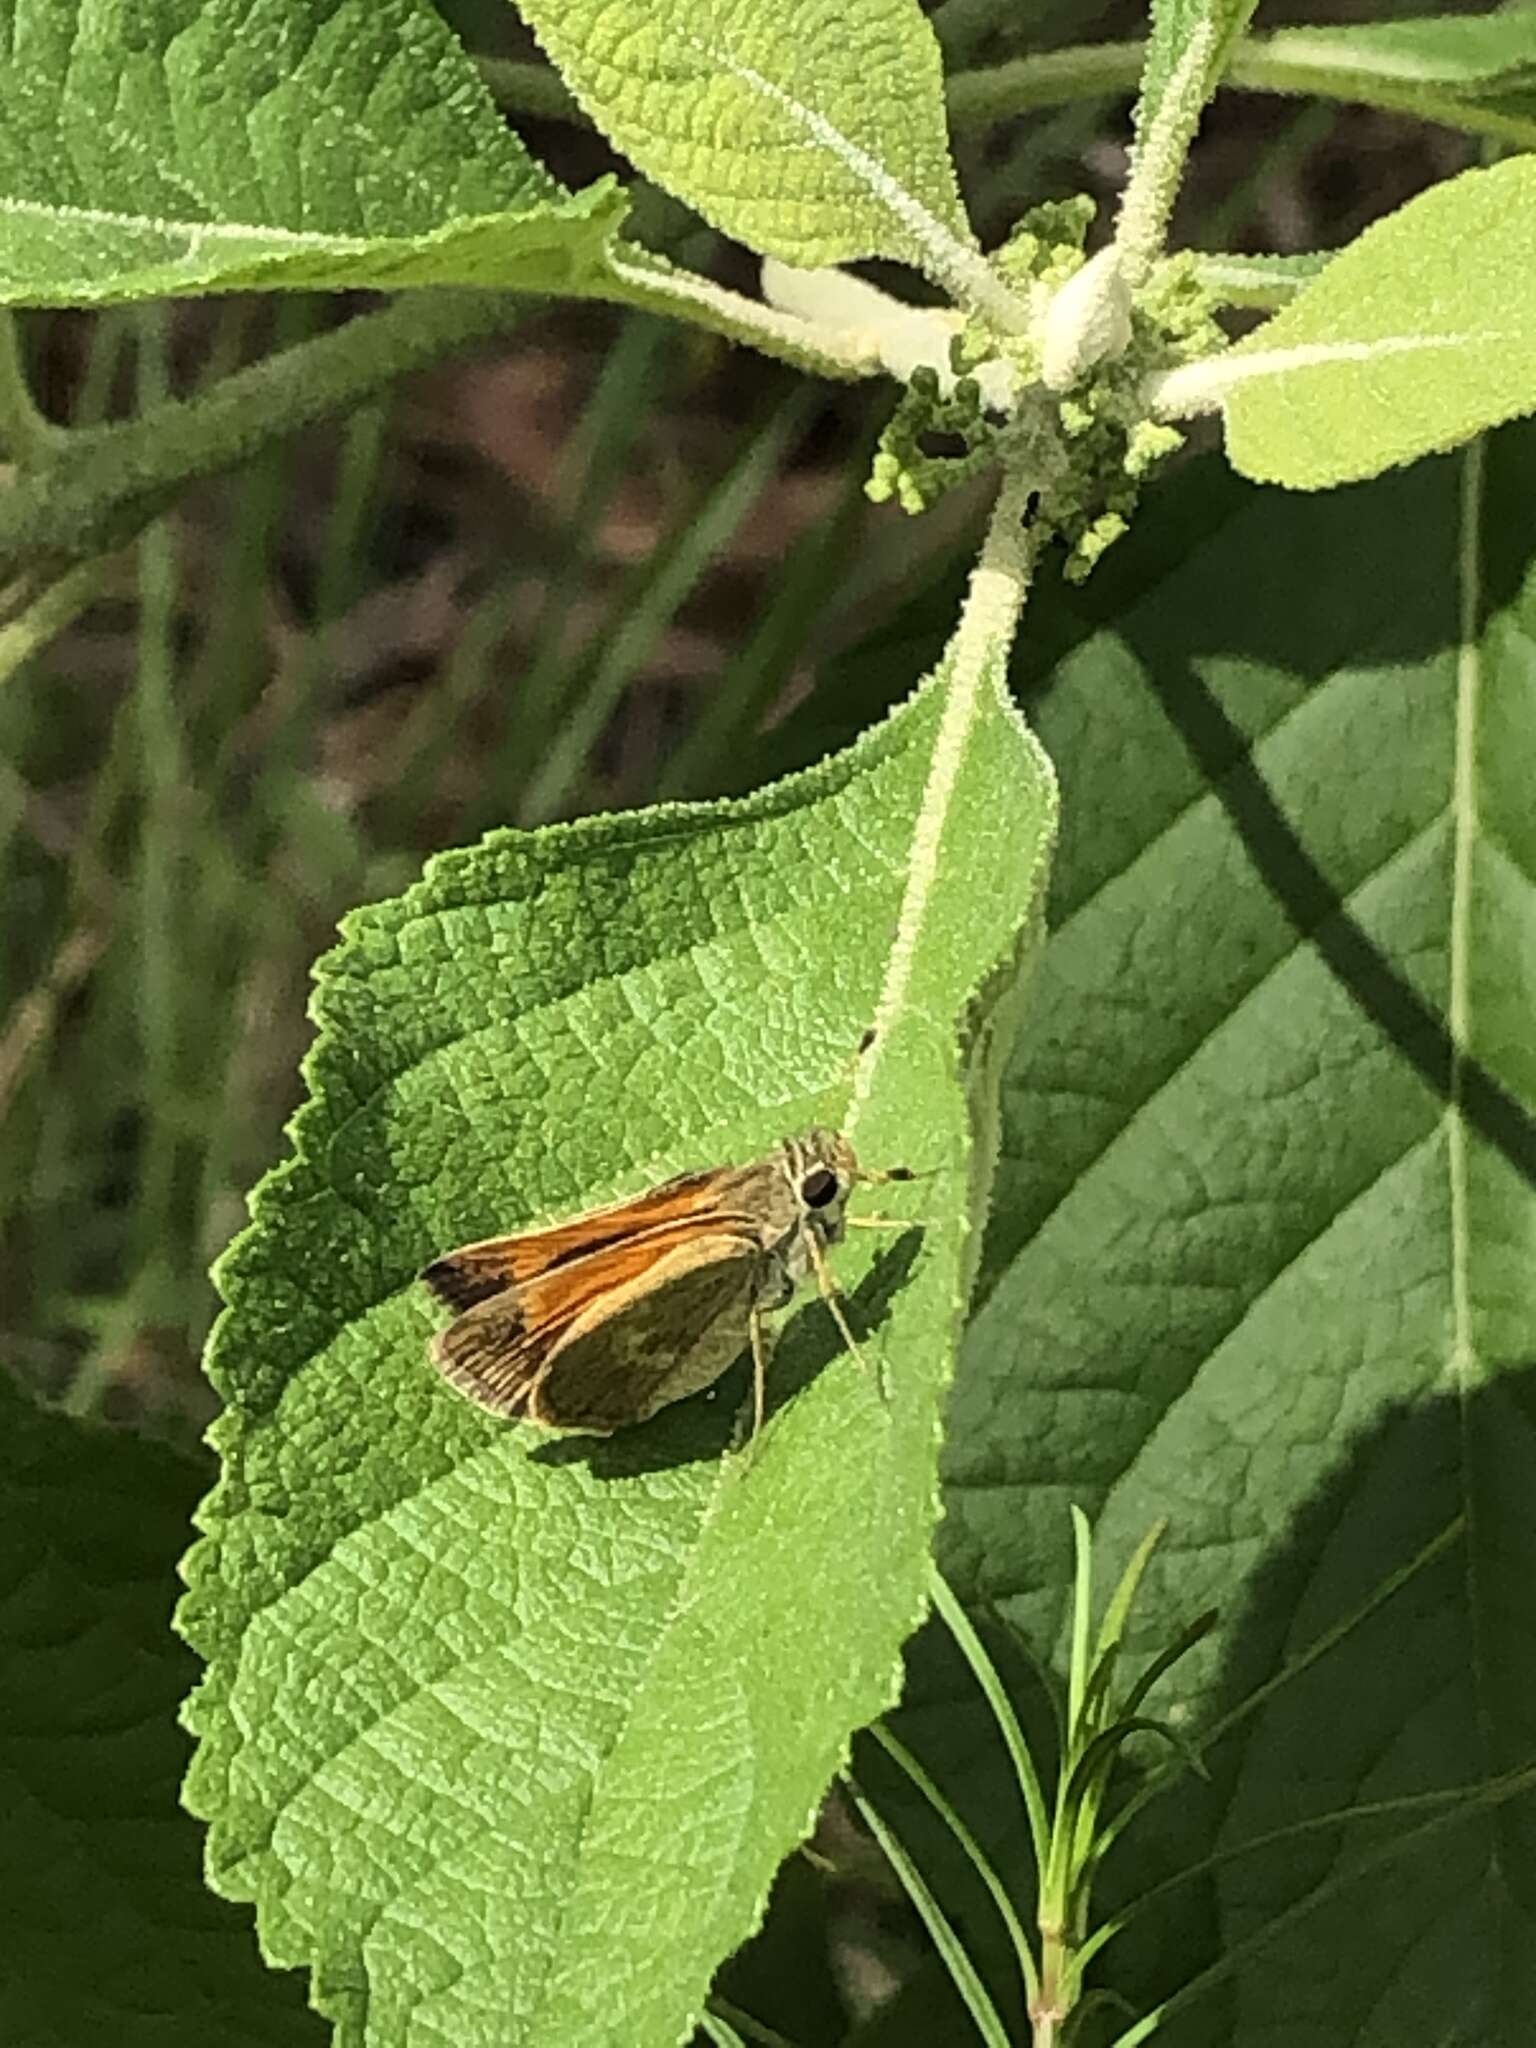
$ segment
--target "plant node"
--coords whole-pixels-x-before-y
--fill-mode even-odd
[[[1083,248],[1093,203],[1083,196],[1031,210],[992,260],[1032,306],[1031,332],[1007,337],[973,318],[952,337],[947,371],[926,364],[914,371],[880,439],[866,491],[877,503],[893,497],[909,514],[926,510],[948,491],[994,466],[1021,466],[1038,485],[1037,528],[1063,544],[1067,579],[1080,582],[1128,527],[1146,478],[1183,444],[1180,431],[1150,417],[1146,395],[1151,380],[1227,345],[1190,254],[1162,261],[1139,294],[1122,291],[1109,249],[1087,260]]]

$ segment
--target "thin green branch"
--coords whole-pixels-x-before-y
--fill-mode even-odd
[[[61,438],[47,459],[0,496],[0,581],[37,567],[52,574],[125,545],[170,503],[189,481],[217,474],[250,459],[276,440],[353,409],[401,374],[506,331],[520,317],[523,303],[503,294],[421,292],[236,373],[204,394],[159,405],[128,422]]]
[[[1008,118],[1019,112],[1135,93],[1145,48],[1142,42],[1121,42],[1049,52],[1024,60],[952,75],[945,84],[950,117],[955,124],[988,122]],[[498,104],[510,114],[562,120],[586,127],[592,125],[556,73],[545,65],[481,58],[480,70]]]
[[[946,101],[950,121],[956,128],[986,125],[1013,118],[1019,114],[1101,99],[1133,96],[1140,80],[1147,45],[1138,40],[1069,47],[983,68],[957,72],[946,81]]]
[[[22,337],[16,313],[0,309],[0,456],[23,465],[45,456],[62,437],[64,431],[48,421],[37,404],[27,374]]]
[[[186,1056],[187,939],[184,793],[188,779],[175,689],[174,629],[180,577],[174,539],[165,524],[154,524],[143,534],[139,549],[139,603],[134,710],[139,752],[138,780],[141,793],[135,880],[138,1039],[136,1064],[142,1079],[143,1144],[136,1175],[140,1276],[155,1321],[162,1318],[166,1247],[175,1239],[175,1199],[181,1148],[173,1108],[183,1097]],[[161,301],[139,309],[136,392],[144,417],[160,411],[167,387],[170,334],[169,308]]]
[[[1305,49],[1296,30],[1241,40],[1231,53],[1222,82],[1229,88],[1287,96],[1300,95],[1398,113],[1517,147],[1536,147],[1536,118],[1501,105],[1494,93],[1485,98],[1431,82],[1419,84],[1367,50],[1347,59],[1322,47]],[[1136,94],[1147,48],[1139,39],[1061,48],[989,67],[958,71],[945,81],[949,119],[958,128],[994,123],[1024,113]],[[484,59],[480,67],[496,99],[509,112],[590,125],[557,75],[548,66]]]
[[[866,337],[804,319],[740,294],[686,269],[662,261],[632,243],[612,251],[607,267],[594,273],[584,288],[588,295],[639,310],[677,317],[823,377],[853,380],[880,374],[883,366]]]
[[[1356,54],[1349,62],[1322,49],[1288,45],[1279,36],[1242,39],[1231,52],[1222,81],[1226,88],[1288,96],[1301,95],[1406,115],[1518,147],[1536,147],[1536,118],[1502,107],[1496,99],[1405,79],[1400,71]],[[1145,55],[1144,42],[1127,41],[1067,48],[951,76],[946,87],[950,119],[957,128],[998,122],[1027,112],[1100,99],[1129,97],[1137,90]]]
[[[7,593],[16,600],[14,612],[8,603],[0,607],[0,685],[6,681],[59,634],[126,572],[119,557],[103,557],[80,563],[49,583],[25,579],[25,594]]]
[[[1304,31],[1297,29],[1238,43],[1232,55],[1224,82],[1234,88],[1288,96],[1309,96],[1370,107],[1444,125],[1474,135],[1524,148],[1536,147],[1536,118],[1501,107],[1495,94],[1459,93],[1443,84],[1416,82],[1366,49],[1345,59],[1320,45],[1308,49],[1301,40]]]

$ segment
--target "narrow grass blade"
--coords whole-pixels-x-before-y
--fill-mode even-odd
[[[753,2017],[729,2001],[717,1995],[712,2000],[710,2009],[701,2025],[710,2020],[724,2031],[724,2036],[732,2045],[741,2044],[741,2048],[796,2048],[796,2044],[786,2036]]]
[[[1166,1519],[1161,1519],[1150,1528],[1133,1554],[1106,1609],[1098,1637],[1098,1656],[1102,1659],[1105,1653],[1119,1644],[1135,1594],[1153,1553],[1168,1527]]]
[[[1038,1973],[1027,1935],[1005,1885],[958,1811],[905,1746],[881,1724],[875,1724],[868,1732],[902,1770],[920,1794],[944,1822],[986,1888],[1004,1922],[1015,1951],[1025,1988],[1027,2005],[1033,2006],[1038,1990]]]
[[[850,1779],[847,1786],[858,1810],[881,1847],[920,1916],[987,2048],[1010,2048],[1007,2030],[988,1994],[978,1972],[948,1918],[932,1894],[907,1851]]]
[[[794,389],[746,446],[655,573],[597,659],[581,693],[569,708],[523,798],[520,822],[537,825],[558,816],[565,807],[591,749],[596,744],[639,664],[644,660],[691,589],[748,512],[819,398],[809,382]]]
[[[1465,1533],[1465,1516],[1458,1515],[1408,1562],[1386,1577],[1358,1607],[1324,1632],[1264,1683],[1258,1686],[1199,1738],[1199,1753],[1207,1756],[1219,1742],[1254,1715],[1268,1699],[1317,1663]],[[1140,1812],[1184,1770],[1182,1762],[1154,1774],[1126,1803],[1101,1832],[1096,1852],[1100,1859]]]
[[[1218,1610],[1213,1608],[1200,1615],[1181,1632],[1178,1637],[1152,1660],[1128,1692],[1122,1708],[1123,1713],[1135,1713],[1159,1681],[1188,1651],[1214,1628],[1219,1617]]]
[[[1015,1772],[1027,1814],[1036,1869],[1044,1870],[1051,1830],[1041,1782],[1016,1713],[996,1669],[962,1605],[935,1566],[930,1573],[930,1597],[965,1658],[996,1721]]]
[[[1089,1677],[1089,1644],[1092,1596],[1092,1536],[1087,1518],[1077,1504],[1071,1506],[1075,1557],[1072,1633],[1069,1673],[1068,1714],[1069,1741],[1075,1741],[1086,1696]]]
[[[746,2048],[741,2035],[727,2022],[716,2014],[707,2012],[700,2017],[698,2028],[716,2048]]]

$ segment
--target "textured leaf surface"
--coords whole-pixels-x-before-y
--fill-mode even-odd
[[[1482,429],[1536,408],[1536,159],[1523,157],[1440,184],[1366,231],[1289,308],[1241,342],[1229,364],[1235,380],[1225,404],[1227,450],[1234,465],[1247,476],[1306,489],[1354,480],[1464,441]]]
[[[1189,1783],[1156,1807],[1119,1883],[1131,1892],[1204,1854],[1340,1807],[1475,1783],[1536,1759],[1536,1121],[1536,813],[1528,798],[1536,719],[1536,541],[1528,496],[1536,436],[1521,428],[1496,439],[1486,480],[1446,461],[1347,495],[1288,502],[1196,473],[1081,599],[1069,649],[1039,679],[1038,723],[1064,778],[1064,823],[1047,949],[1005,1095],[1005,1143],[981,1292],[951,1406],[942,1561],[964,1591],[996,1602],[1047,1652],[1064,1621],[1071,1500],[1097,1517],[1108,1574],[1157,1517],[1172,1523],[1139,1609],[1136,1649],[1149,1652],[1210,1604],[1223,1623],[1167,1698],[1194,1721],[1223,1713],[1351,1616],[1438,1537],[1449,1545],[1384,1606],[1213,1751],[1211,1790]],[[1486,1811],[1326,1903],[1163,2033],[1171,2048],[1510,2043],[1526,2039],[1536,2002],[1536,1803]],[[1105,1975],[1143,2006],[1410,1824],[1404,1815],[1317,1834],[1227,1866],[1105,1957]],[[961,1684],[921,1715],[921,1737],[964,1777],[986,1827],[1017,1808],[951,1711]]]
[[[883,254],[944,275],[951,243],[973,248],[948,150],[938,46],[915,0],[722,0],[518,0],[519,7],[586,111],[640,169],[755,251],[808,267]]]
[[[178,1557],[203,1474],[167,1449],[40,1413],[0,1374],[0,1812],[0,2039],[30,2048],[72,2048],[103,2041],[129,2048],[317,2048],[326,2030],[303,2003],[299,1978],[272,1976],[260,1963],[249,1918],[210,1896],[202,1881],[200,1831],[177,1802],[188,1746],[175,1717],[195,1662],[169,1630]]]
[[[608,188],[571,196],[535,164],[505,127],[465,54],[426,0],[135,0],[0,0],[0,219],[0,300],[36,304],[82,303],[253,286],[554,285],[598,263],[622,202]]]
[[[357,914],[320,975],[310,1100],[295,1128],[295,1157],[257,1192],[253,1224],[219,1274],[229,1303],[209,1365],[230,1407],[218,1434],[227,1470],[190,1563],[183,1625],[211,1664],[191,1714],[203,1741],[187,1796],[213,1823],[210,1866],[221,1889],[255,1899],[270,1952],[310,1964],[343,2043],[668,2045],[680,2039],[717,1963],[753,1925],[778,1860],[805,1832],[851,1732],[892,1697],[902,1639],[918,1619],[935,1502],[938,1414],[972,1262],[965,1247],[985,1078],[958,1082],[955,1023],[972,989],[1018,956],[1051,830],[1049,771],[987,673],[926,691],[857,748],[809,775],[722,810],[671,809],[490,840],[439,860],[405,898]],[[457,1400],[424,1356],[434,1318],[411,1276],[445,1245],[571,1210],[687,1166],[753,1156],[818,1119],[849,1128],[865,1157],[943,1169],[940,1180],[900,1191],[924,1227],[838,1252],[851,1309],[887,1368],[889,1403],[840,1348],[819,1303],[793,1318],[774,1368],[781,1400],[750,1470],[724,1451],[743,1385],[675,1407],[607,1444],[545,1446]],[[877,1018],[882,1034],[854,1080],[855,1048]]]

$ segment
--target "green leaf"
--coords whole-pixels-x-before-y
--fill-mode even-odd
[[[393,287],[414,284],[552,288],[599,266],[624,204],[606,183],[572,196],[539,167],[505,127],[468,58],[426,0],[198,0],[138,0],[127,20],[121,0],[0,0],[0,34],[8,54],[0,73],[0,206],[7,224],[0,253],[0,302],[81,304],[252,287]]]
[[[643,172],[752,249],[807,268],[879,255],[911,263],[957,291],[957,276],[984,271],[961,203],[947,143],[938,45],[915,0],[781,0],[773,7],[709,0],[517,0],[521,11],[588,114]]]
[[[1250,335],[1219,365],[1229,458],[1245,475],[1302,489],[1358,479],[1464,441],[1485,428],[1536,408],[1536,160],[1526,157],[1462,175],[1430,190],[1361,234],[1283,313]]]
[[[1199,284],[1222,304],[1276,311],[1291,301],[1324,270],[1330,257],[1324,251],[1293,255],[1227,253],[1199,253],[1194,257]]]
[[[1160,1683],[1155,1704],[1195,1737],[1356,1616],[1362,1619],[1210,1750],[1211,1788],[1184,1781],[1117,1850],[1108,1875],[1132,1896],[1203,1855],[1344,1805],[1479,1783],[1536,1758],[1536,1524],[1529,1509],[1536,1448],[1536,981],[1536,820],[1528,790],[1535,731],[1536,541],[1529,490],[1536,433],[1521,427],[1458,463],[1435,463],[1350,494],[1287,500],[1196,470],[1164,501],[1165,521],[1080,598],[1070,649],[1038,676],[1039,723],[1067,792],[1048,947],[1004,1100],[1004,1147],[982,1284],[950,1410],[942,1564],[959,1590],[995,1600],[1041,1650],[1060,1647],[1072,1566],[1066,1504],[1084,1504],[1109,1571],[1162,1515],[1171,1525],[1137,1596],[1126,1671],[1213,1605],[1220,1625]],[[1521,2040],[1536,2006],[1536,1837],[1531,1802],[1476,1812],[1457,1829],[1302,1920],[1166,2034],[1171,2047],[1259,2048],[1283,2013],[1287,2048]],[[1147,2006],[1383,1842],[1380,1818],[1234,1861],[1109,1947],[1102,1979]],[[979,1783],[971,1755],[948,1757],[939,1695],[932,1694],[913,1745],[937,1777],[970,1770],[968,1812],[1017,1813],[1001,1759]],[[1369,1612],[1383,1581],[1422,1556],[1405,1587]],[[1065,630],[1045,592],[1044,643]]]
[[[1492,12],[1281,29],[1255,41],[1255,46],[1278,61],[1327,70],[1334,78],[1355,69],[1368,78],[1432,92],[1490,93],[1525,87],[1536,81],[1536,6],[1515,3]]]
[[[199,1830],[177,1803],[188,1745],[174,1718],[195,1662],[170,1631],[176,1560],[203,1477],[198,1467],[160,1446],[40,1413],[0,1374],[0,1720],[5,1826],[0,1832],[0,2037],[28,2048],[68,2048],[108,2040],[117,2048],[313,2048],[325,2031],[304,2005],[298,1980],[264,1971],[247,1918],[211,1896],[202,1883]]]
[[[1158,130],[1169,126],[1192,136],[1198,115],[1218,85],[1229,54],[1255,10],[1258,0],[1151,0],[1152,29],[1147,44],[1135,124],[1141,148],[1153,143]]]
[[[437,860],[404,898],[357,913],[318,976],[316,1043],[292,1158],[255,1194],[251,1227],[218,1272],[229,1306],[211,1349],[226,1478],[205,1509],[181,1623],[211,1666],[189,1713],[202,1742],[187,1797],[212,1823],[209,1869],[221,1890],[257,1901],[264,1943],[279,1961],[307,1961],[342,2043],[671,2045],[701,2005],[712,1969],[754,1926],[778,1860],[804,1835],[851,1734],[893,1698],[902,1640],[921,1616],[936,1492],[938,1417],[972,1265],[966,1239],[991,1160],[987,1099],[1051,834],[1052,782],[986,665],[939,678],[848,754],[736,805],[670,808],[490,839]],[[843,1124],[870,1162],[904,1160],[939,1177],[893,1195],[923,1227],[838,1251],[850,1312],[884,1367],[888,1396],[841,1349],[819,1303],[793,1316],[774,1363],[775,1410],[751,1465],[725,1451],[743,1380],[604,1443],[548,1446],[455,1398],[425,1358],[434,1316],[412,1276],[445,1246],[584,1206],[684,1167],[753,1156],[817,1120]],[[969,1081],[956,1070],[956,1024],[964,1008]]]

